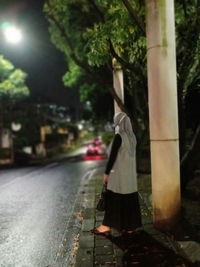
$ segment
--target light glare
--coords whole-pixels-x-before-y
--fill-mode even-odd
[[[22,35],[20,30],[13,26],[9,26],[11,27],[7,27],[4,31],[5,36],[7,41],[11,43],[16,44],[20,42],[22,38]]]

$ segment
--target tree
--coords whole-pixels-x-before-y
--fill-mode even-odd
[[[200,90],[200,78],[199,80],[200,72],[199,63],[200,41],[200,32],[198,26],[200,22],[200,12],[199,8],[200,4],[199,0],[193,1],[182,1],[176,1],[176,21],[177,43],[177,68],[178,90],[179,116],[179,129],[180,143],[181,167],[182,189],[184,190],[188,182],[193,176],[196,169],[199,163],[200,157],[199,150],[200,152],[200,119],[198,114],[199,112]]]
[[[15,104],[25,98],[29,95],[29,91],[27,86],[26,86],[25,82],[27,75],[26,73],[19,69],[16,69],[12,63],[4,58],[3,55],[0,55],[0,98],[1,108],[0,112],[1,118],[0,123],[4,125],[0,125],[7,128],[7,126],[12,120],[13,115],[12,112],[13,109]]]
[[[91,27],[96,15],[94,8],[85,5],[81,9],[77,1],[61,1],[57,2],[53,0],[46,3],[44,8],[50,23],[50,30],[53,43],[62,51],[64,52],[68,66],[68,71],[63,77],[65,85],[79,90],[81,95],[81,100],[85,101],[89,100],[93,108],[98,110],[98,106],[96,96],[96,91],[101,92],[101,98],[106,98],[110,99],[110,106],[112,100],[109,96],[108,88],[112,85],[112,79],[107,66],[105,66],[98,68],[91,67],[88,63],[87,56],[84,50],[86,40],[83,33],[85,28]],[[104,117],[102,112],[99,112],[100,120]],[[103,114],[109,115],[105,112],[110,109],[106,107]],[[89,15],[92,8],[93,15]],[[70,22],[75,21],[74,24]],[[85,14],[87,18],[84,17]]]
[[[127,110],[133,119],[133,123],[139,142],[148,144],[148,107],[147,84],[146,57],[145,18],[144,1],[126,0],[119,1],[115,0],[50,0],[46,2],[44,9],[50,24],[50,31],[53,43],[66,55],[68,63],[69,69],[68,73],[65,77],[68,82],[70,81],[69,76],[73,79],[74,85],[81,89],[81,95],[88,96],[84,99],[92,100],[100,85],[103,91],[109,89],[112,95],[116,98],[113,91],[111,77],[111,60],[114,56],[123,67],[125,79],[125,106],[122,108]],[[189,1],[183,1],[179,0],[175,2],[177,45],[177,70],[178,90],[180,146],[181,156],[182,158],[187,151],[188,143],[188,130],[190,127],[190,135],[189,142],[193,139],[198,128],[199,123],[199,119],[193,120],[192,115],[198,109],[198,105],[189,110],[191,97],[199,98],[200,85],[199,80],[200,73],[199,64],[200,39],[199,26],[200,19],[199,0]],[[85,80],[88,86],[83,86]]]
[[[29,95],[29,91],[27,85],[26,87],[25,82],[27,75],[26,73],[19,69],[15,69],[11,62],[7,61],[1,54],[0,56],[0,97],[4,96],[4,95],[14,99],[21,99]]]
[[[113,114],[113,103],[109,100],[105,107],[105,99],[110,99],[109,95],[115,98],[123,110],[129,113],[133,123],[138,139],[138,144],[147,142],[148,138],[148,112],[146,66],[145,55],[146,51],[144,26],[140,22],[136,24],[123,2],[114,0],[110,1],[83,1],[79,0],[73,1],[60,1],[50,0],[45,3],[44,9],[50,24],[50,30],[52,41],[66,56],[69,69],[65,76],[65,84],[68,86],[75,86],[79,89],[82,100],[91,102],[92,109],[99,117],[100,115],[111,119],[111,115],[104,113],[108,110],[110,114]],[[117,59],[123,67],[125,83],[125,107],[117,98],[113,89],[112,80],[112,68],[111,64],[113,56]],[[136,4],[135,6],[143,21],[144,15],[144,9],[142,5]],[[104,110],[99,103],[104,103]]]

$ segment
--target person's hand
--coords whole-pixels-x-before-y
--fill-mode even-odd
[[[109,179],[109,175],[104,174],[103,179],[103,183],[106,184],[107,184]]]

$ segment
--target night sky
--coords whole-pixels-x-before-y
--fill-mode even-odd
[[[48,30],[48,24],[42,11],[44,1],[40,0],[1,0],[0,7],[0,22],[7,21],[12,22],[18,26],[23,32],[23,39],[19,45],[8,44],[5,40],[0,40],[0,54],[2,54],[16,66],[28,73],[28,78],[27,83],[30,89],[32,98],[39,101],[54,102],[63,105],[67,105],[69,98],[67,91],[62,82],[62,76],[66,71],[67,65],[64,59],[64,55],[59,51],[55,47],[51,42]]]

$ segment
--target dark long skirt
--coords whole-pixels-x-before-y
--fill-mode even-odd
[[[138,192],[136,192],[128,194],[123,194],[115,193],[107,189],[105,207],[105,212],[103,221],[103,225],[105,225],[116,229],[120,231],[124,230],[129,231],[134,230],[142,225],[141,220],[141,215],[138,196]]]

